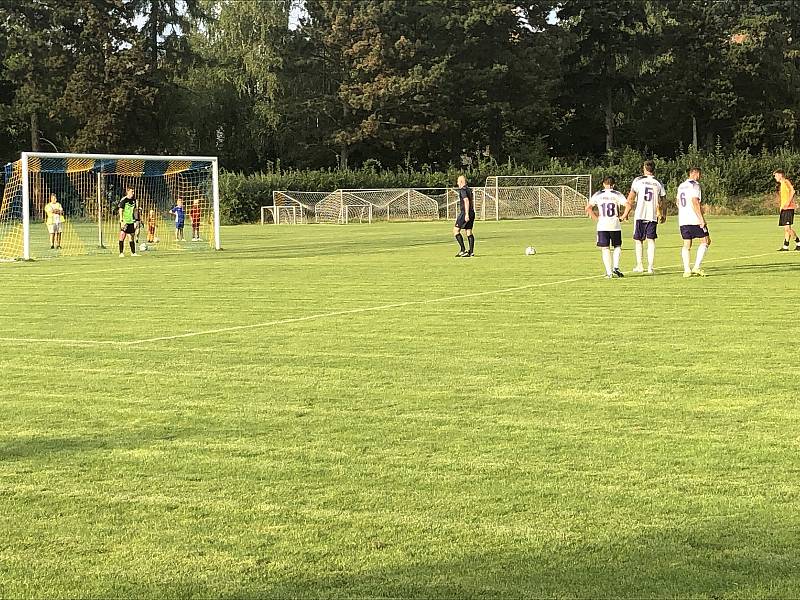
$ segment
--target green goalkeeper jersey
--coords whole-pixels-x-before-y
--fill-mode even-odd
[[[123,210],[122,216],[124,224],[133,224],[135,221],[135,200],[131,198],[124,197],[120,202],[118,208]]]

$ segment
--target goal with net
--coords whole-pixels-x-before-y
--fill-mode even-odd
[[[387,188],[383,189],[339,189],[329,192],[273,191],[273,205],[262,207],[262,224],[269,222],[337,223],[342,224],[357,222],[388,221],[428,221],[448,217],[448,211],[455,213],[454,191],[447,188]]]
[[[2,201],[0,205],[0,260],[43,258],[54,256],[91,254],[115,251],[120,229],[117,204],[129,188],[134,190],[142,224],[138,241],[158,250],[220,249],[220,230],[217,157],[157,156],[42,153],[22,153],[20,160],[5,166],[2,179]],[[63,210],[61,250],[50,250],[45,208],[53,195]],[[181,200],[185,213],[186,242],[176,239],[174,217],[169,211]],[[199,241],[192,241],[188,233],[198,232],[193,226],[199,226]]]
[[[560,175],[492,176],[487,178],[484,190],[486,195],[485,204],[485,218],[493,219],[510,218],[583,216],[586,203],[591,194],[592,179],[590,175]]]

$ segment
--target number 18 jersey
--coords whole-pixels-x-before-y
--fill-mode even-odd
[[[621,231],[621,227],[620,216],[621,212],[620,207],[624,206],[627,202],[626,197],[621,193],[615,190],[604,190],[595,193],[589,200],[589,206],[597,207],[599,216],[597,224],[597,231]]]

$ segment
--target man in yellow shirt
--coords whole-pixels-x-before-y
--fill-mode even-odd
[[[50,237],[51,249],[61,249],[61,242],[63,222],[63,210],[62,205],[58,202],[56,194],[51,192],[49,202],[45,205],[46,223]]]
[[[780,207],[779,226],[783,227],[785,232],[783,245],[778,251],[788,251],[791,240],[793,236],[796,243],[795,250],[800,252],[800,239],[793,227],[794,214],[796,206],[795,201],[795,190],[792,184],[786,177],[784,171],[779,169],[774,172],[775,181],[779,184],[779,192]]]

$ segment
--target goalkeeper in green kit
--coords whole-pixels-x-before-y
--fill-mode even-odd
[[[137,208],[134,196],[134,190],[131,188],[126,188],[126,195],[120,201],[118,205],[118,210],[120,223],[119,244],[120,258],[124,257],[124,242],[127,236],[129,242],[132,256],[137,256],[134,236],[136,231],[135,224]]]

